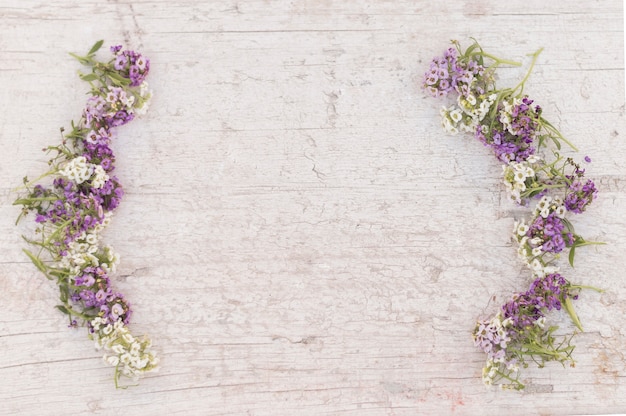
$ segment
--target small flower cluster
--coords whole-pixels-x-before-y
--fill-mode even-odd
[[[105,349],[104,360],[115,367],[115,382],[117,387],[120,376],[135,378],[158,367],[158,358],[150,349],[150,341],[137,339],[131,335],[127,326],[132,312],[130,304],[122,294],[113,289],[110,277],[115,271],[120,258],[110,247],[101,245],[101,233],[109,225],[111,218],[123,195],[121,184],[113,174],[115,157],[110,145],[116,128],[133,120],[134,116],[146,110],[151,96],[145,80],[149,70],[149,60],[134,51],[121,50],[121,45],[110,48],[115,57],[108,62],[96,61],[95,54],[103,44],[101,40],[84,56],[72,55],[93,71],[89,74],[82,74],[80,78],[90,83],[91,93],[79,123],[72,122],[72,131],[64,137],[61,145],[49,147],[43,150],[56,154],[49,160],[50,170],[35,181],[24,178],[24,186],[28,193],[13,203],[23,207],[20,217],[34,212],[38,239],[24,238],[38,251],[23,250],[45,276],[58,283],[61,303],[57,308],[69,316],[70,327],[76,327],[81,322],[85,324],[98,349]],[[47,184],[41,182],[47,178],[52,180]]]
[[[473,334],[474,344],[487,355],[487,361],[482,374],[483,382],[487,385],[499,384],[517,389],[525,387],[520,380],[520,366],[527,368],[529,358],[541,366],[548,361],[574,364],[571,354],[574,348],[570,343],[571,336],[558,340],[554,334],[556,327],[546,327],[546,313],[553,310],[561,310],[564,304],[568,308],[572,299],[577,299],[579,288],[572,285],[558,272],[535,278],[527,291],[513,295],[509,301],[502,306],[500,311],[491,319],[478,322]]]
[[[598,190],[597,190],[593,181],[588,179],[584,182],[584,176],[585,170],[580,168],[578,164],[574,163],[572,159],[567,159],[566,162],[573,168],[573,172],[568,175],[564,175],[566,186],[565,206],[568,211],[578,214],[584,212],[587,207],[597,196]],[[587,156],[584,160],[588,163],[592,162],[591,159]]]
[[[475,344],[487,354],[488,358],[483,373],[484,383],[523,389],[523,385],[519,380],[519,368],[528,366],[527,360],[536,361],[541,367],[547,361],[572,362],[570,354],[573,348],[568,340],[556,342],[555,327],[546,326],[547,312],[565,307],[577,328],[582,330],[571,302],[583,286],[574,286],[560,274],[557,261],[562,253],[569,250],[569,261],[572,266],[576,247],[597,243],[587,241],[575,233],[572,225],[566,217],[568,213],[578,214],[584,212],[592,201],[597,198],[597,190],[593,181],[584,177],[585,170],[571,159],[562,157],[558,152],[563,142],[576,150],[554,126],[544,119],[541,107],[523,93],[524,85],[541,50],[532,55],[532,64],[524,79],[514,88],[498,89],[495,84],[496,68],[502,64],[519,66],[519,63],[500,59],[485,52],[476,42],[463,51],[458,42],[453,41],[453,46],[445,51],[443,57],[435,57],[424,76],[423,87],[432,97],[457,97],[440,110],[444,130],[453,135],[460,132],[469,133],[493,151],[495,156],[503,165],[503,182],[510,199],[519,205],[527,206],[532,199],[538,199],[531,219],[516,221],[512,235],[518,246],[518,254],[531,272],[534,280],[528,291],[513,296],[496,315],[477,324],[474,333]],[[551,151],[554,160],[548,161],[545,154],[549,144],[553,144]],[[592,160],[585,156],[587,164]]]
[[[506,164],[513,161],[521,162],[526,160],[537,151],[533,144],[538,133],[541,110],[539,106],[532,107],[533,101],[525,97],[509,97],[500,101],[494,117],[487,117],[481,125],[476,128],[474,136],[487,146],[492,148],[497,158]]]
[[[120,374],[130,378],[136,378],[142,375],[142,373],[155,369],[158,363],[158,359],[154,353],[150,349],[151,345],[151,341],[145,337],[140,339],[134,337],[129,331],[124,321],[120,318],[113,321],[101,317],[97,317],[90,322],[91,328],[97,336],[96,348],[105,350],[104,360],[108,363],[116,368],[116,380]]]
[[[528,190],[533,190],[537,188],[538,181],[536,169],[537,165],[541,160],[538,156],[532,155],[522,162],[518,162],[512,161],[502,166],[503,170],[503,182],[508,192],[511,199],[518,204],[522,204],[522,198],[526,195]]]
[[[444,53],[443,57],[438,57],[433,59],[430,65],[430,69],[425,73],[423,82],[426,89],[433,97],[442,97],[447,95],[453,91],[463,96],[468,97],[477,93],[480,95],[484,93],[487,88],[487,83],[493,81],[489,73],[486,73],[485,68],[482,63],[484,57],[480,54],[472,54],[470,49],[466,54],[459,56],[458,49],[458,44],[454,43],[457,48],[453,47],[448,48]]]
[[[130,86],[135,87],[142,84],[148,74],[150,67],[150,61],[135,51],[123,50],[120,44],[111,48],[111,52],[115,55],[114,69],[118,71],[121,76],[130,80]]]
[[[453,105],[448,107],[443,106],[440,111],[442,118],[442,125],[445,131],[450,134],[454,135],[460,132],[469,133],[474,132],[481,121],[484,119],[497,96],[494,94],[487,96],[483,94],[476,96],[468,93],[469,96],[459,95],[457,101],[457,105]]]

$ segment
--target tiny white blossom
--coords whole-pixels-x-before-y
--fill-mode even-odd
[[[110,179],[108,175],[104,169],[101,165],[94,165],[93,170],[93,178],[91,184],[95,189],[99,189],[103,187],[108,180]]]
[[[525,172],[521,171],[517,171],[514,175],[514,179],[515,181],[520,183],[524,183],[526,179],[526,175]]]
[[[518,227],[517,230],[517,234],[520,236],[522,236],[526,235],[529,229],[529,226],[526,224],[522,222]]]
[[[59,172],[60,174],[70,180],[75,182],[76,184],[80,184],[87,180],[91,175],[93,171],[93,165],[88,163],[87,162],[85,156],[79,156],[69,161]]]

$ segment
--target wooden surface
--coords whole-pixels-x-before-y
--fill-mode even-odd
[[[621,1],[516,2],[480,1],[70,1],[1,0],[0,13],[0,415],[278,415],[589,414],[626,412],[626,220],[623,17]],[[586,332],[575,337],[577,366],[525,370],[526,392],[487,391],[479,379],[485,356],[472,346],[470,334],[476,319],[493,313],[503,300],[529,283],[509,238],[514,216],[524,213],[508,202],[500,180],[500,166],[482,145],[469,137],[443,135],[438,118],[439,102],[426,97],[418,85],[430,59],[455,38],[467,44],[471,35],[494,55],[527,61],[524,55],[545,46],[527,90],[569,139],[594,160],[587,173],[599,183],[600,200],[575,222],[578,233],[609,245],[579,250],[576,270],[564,269],[571,281],[605,288],[603,295],[585,291],[576,305]],[[71,330],[56,309],[56,288],[43,278],[21,252],[25,226],[15,227],[14,189],[25,175],[33,176],[45,170],[44,146],[59,142],[58,128],[80,115],[87,89],[75,74],[79,67],[66,52],[83,52],[100,38],[143,51],[152,61],[151,85],[156,95],[148,115],[120,129],[115,149],[126,196],[104,238],[122,255],[114,285],[134,304],[133,331],[151,334],[163,366],[132,389],[114,390],[111,371],[82,330]],[[523,69],[502,71],[501,85],[521,77]],[[565,316],[551,316],[566,331],[574,331]]]

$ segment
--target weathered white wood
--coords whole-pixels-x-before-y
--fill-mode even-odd
[[[589,2],[405,1],[81,1],[3,0],[0,6],[0,231],[0,413],[4,415],[131,414],[290,415],[539,414],[549,415],[626,412],[625,303],[626,198],[622,4],[617,0]],[[578,231],[590,239],[606,241],[609,245],[579,251],[576,270],[566,270],[570,280],[607,289],[602,295],[585,291],[576,305],[587,332],[575,337],[577,368],[527,369],[527,392],[486,391],[479,379],[484,356],[471,345],[470,333],[476,319],[494,312],[498,304],[529,282],[508,239],[514,216],[523,212],[509,204],[499,183],[500,165],[471,137],[446,137],[439,127],[437,101],[425,97],[418,85],[431,57],[441,52],[452,38],[467,42],[472,35],[496,55],[518,59],[540,47],[546,47],[527,88],[566,135],[594,160],[588,171],[600,183],[601,199],[575,222]],[[141,50],[153,60],[150,82],[156,95],[148,115],[120,129],[116,144],[118,175],[128,192],[105,238],[123,255],[115,284],[134,304],[133,330],[151,335],[162,358],[162,370],[130,390],[114,390],[111,372],[82,331],[68,330],[65,318],[55,311],[56,291],[23,256],[12,187],[45,169],[45,157],[38,149],[59,140],[58,129],[80,114],[87,90],[74,74],[78,68],[66,52],[82,52],[99,38]],[[503,70],[502,83],[520,77],[523,69]],[[556,314],[553,319],[571,332],[567,319]]]

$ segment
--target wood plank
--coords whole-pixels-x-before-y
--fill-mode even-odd
[[[623,17],[621,1],[588,2],[404,1],[220,1],[162,0],[97,2],[5,0],[0,7],[0,144],[0,293],[0,414],[34,414],[309,415],[519,414],[626,413],[624,250],[626,246],[626,204]],[[508,203],[500,179],[500,166],[482,145],[468,137],[449,137],[439,127],[437,101],[427,98],[418,85],[429,61],[455,38],[467,44],[471,35],[495,55],[529,61],[524,55],[545,47],[526,89],[567,137],[594,160],[587,173],[599,183],[601,199],[574,223],[581,234],[609,245],[579,251],[575,270],[565,269],[570,280],[607,289],[603,294],[584,292],[576,307],[587,332],[576,336],[576,368],[525,369],[526,392],[487,391],[479,379],[485,356],[471,344],[470,334],[476,319],[493,313],[502,301],[529,282],[508,236],[515,216],[524,212]],[[153,61],[150,82],[155,94],[149,114],[120,129],[115,144],[119,177],[127,193],[105,238],[123,256],[114,284],[134,304],[133,331],[150,334],[162,359],[161,371],[144,379],[139,386],[116,392],[111,372],[82,330],[68,330],[65,318],[55,310],[56,290],[23,256],[20,235],[30,228],[13,225],[19,209],[11,205],[23,175],[36,176],[47,164],[41,148],[59,140],[58,129],[80,115],[87,90],[75,74],[79,68],[66,53],[83,51],[100,38],[141,50]],[[523,69],[506,69],[500,77],[503,84],[520,79]],[[564,331],[574,331],[564,315],[553,315]]]

